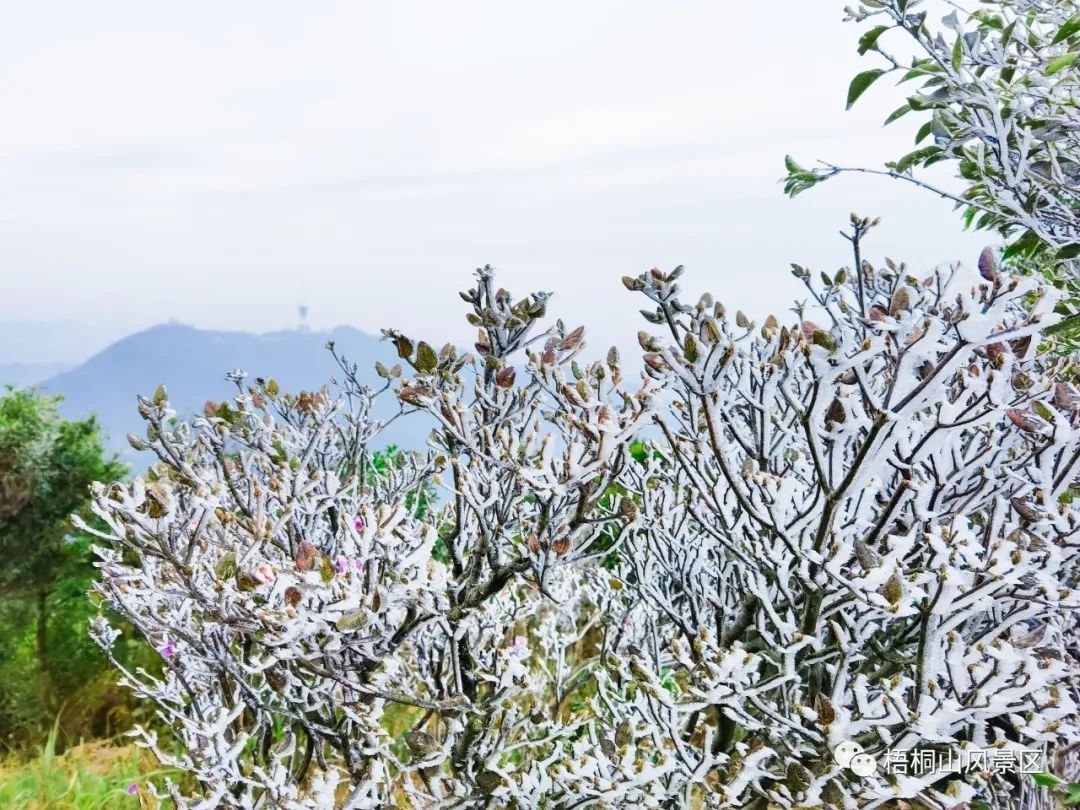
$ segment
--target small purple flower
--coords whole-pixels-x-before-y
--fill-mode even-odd
[[[363,567],[363,561],[359,559],[355,559],[353,562],[354,566],[357,571],[361,571]]]
[[[167,658],[173,656],[176,652],[175,642],[173,640],[166,638],[165,644],[156,649],[162,656]],[[128,792],[132,792],[130,788]]]
[[[136,783],[131,783],[127,789],[127,794],[134,795],[138,793],[138,787]]]
[[[338,574],[342,574],[346,573],[348,567],[348,563],[345,557],[338,557],[336,562],[336,566]]]
[[[357,533],[362,533],[365,527],[364,521],[360,516],[356,516],[354,520],[354,527]]]

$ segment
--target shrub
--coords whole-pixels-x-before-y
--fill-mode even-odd
[[[362,385],[346,360],[339,390],[282,394],[272,380],[244,389],[231,402],[208,404],[204,418],[173,427],[164,388],[140,403],[148,439],[130,439],[161,459],[144,480],[97,487],[94,509],[106,525],[97,594],[152,642],[166,661],[162,678],[121,667],[124,682],[157,705],[161,721],[182,745],[176,756],[147,728],[139,739],[169,765],[192,774],[202,801],[231,806],[377,806],[401,795],[416,804],[506,791],[496,761],[504,755],[527,766],[581,726],[580,718],[535,738],[544,714],[579,687],[581,660],[561,654],[573,642],[592,648],[579,621],[592,594],[563,570],[611,552],[609,488],[627,456],[627,442],[647,409],[639,398],[609,403],[618,378],[617,357],[571,385],[566,378],[582,345],[583,330],[554,325],[533,335],[547,303],[542,293],[515,303],[481,270],[476,288],[465,294],[480,332],[474,355],[388,332],[410,372],[379,367],[388,384],[378,393]],[[405,453],[390,466],[373,464],[370,448],[380,426],[369,415],[370,401],[392,382],[404,410],[427,410],[439,421],[428,457]],[[448,485],[454,497],[431,517],[409,508],[428,479]],[[107,650],[117,634],[103,616],[92,629]],[[526,668],[532,646],[540,647],[545,667]],[[176,784],[167,787],[179,806],[187,806]],[[401,740],[387,732],[401,726]]]
[[[626,391],[617,351],[601,362],[582,363],[583,330],[541,326],[547,294],[514,301],[485,269],[464,296],[479,337],[470,355],[387,331],[407,369],[379,367],[383,388],[369,390],[346,359],[337,388],[283,395],[271,379],[246,386],[190,424],[172,424],[165,389],[140,402],[149,446],[161,459],[144,480],[96,487],[95,510],[103,524],[98,595],[154,644],[165,662],[161,677],[121,666],[123,681],[155,706],[182,753],[142,728],[138,742],[193,778],[191,791],[165,783],[177,806],[408,806],[620,807],[875,806],[904,797],[943,807],[975,799],[1003,808],[1034,789],[1026,777],[971,772],[854,776],[832,754],[840,742],[855,741],[880,761],[920,750],[994,746],[1062,752],[1078,738],[1074,700],[1077,516],[1071,505],[1080,453],[1072,362],[1039,352],[1039,331],[1055,321],[1053,293],[1002,271],[988,250],[975,271],[955,266],[920,279],[892,262],[814,281],[798,267],[813,300],[791,324],[732,316],[708,295],[689,305],[679,295],[681,268],[623,280],[650,301],[644,315],[664,336],[640,332],[645,368],[638,391]],[[423,409],[437,420],[428,451],[373,464],[371,398],[393,392],[405,413]],[[446,489],[446,501],[418,509],[418,493],[428,480]],[[101,617],[92,632],[108,650],[117,632]],[[852,218],[856,254],[870,221]]]
[[[1054,749],[1077,741],[1075,693],[1077,514],[1071,505],[1080,457],[1076,418],[1080,403],[1071,362],[1038,354],[1038,331],[1053,321],[1054,296],[1029,279],[1005,276],[987,250],[977,272],[956,266],[921,278],[894,262],[816,280],[797,266],[812,301],[784,326],[770,316],[760,327],[703,295],[695,304],[682,303],[673,274],[653,273],[626,282],[649,298],[665,336],[640,335],[649,372],[674,399],[653,417],[664,433],[648,463],[629,469],[640,517],[623,576],[640,602],[641,657],[627,657],[615,705],[638,721],[638,733],[660,733],[667,744],[668,794],[719,793],[718,805],[872,807],[902,797],[945,808],[976,799],[1003,807],[1022,790],[1014,779],[913,768],[905,776],[853,778],[832,753],[842,742],[854,740],[881,763],[923,751],[959,752],[967,748]],[[853,218],[855,251],[870,221]],[[662,672],[678,689],[663,689]]]

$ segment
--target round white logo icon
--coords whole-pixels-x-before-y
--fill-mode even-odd
[[[853,757],[863,753],[863,747],[856,742],[848,740],[840,743],[834,750],[834,759],[836,763],[845,768],[849,767]]]
[[[833,752],[835,762],[845,768],[849,768],[856,775],[862,777],[870,776],[877,770],[877,762],[875,757],[865,752],[861,745],[854,741],[845,741],[836,746]]]
[[[863,777],[869,776],[875,772],[877,767],[876,759],[872,755],[864,753],[859,753],[852,757],[849,766],[852,772],[858,776]]]

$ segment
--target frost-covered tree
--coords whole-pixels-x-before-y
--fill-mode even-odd
[[[849,107],[877,81],[892,76],[919,86],[887,120],[887,125],[913,113],[920,121],[915,141],[919,148],[889,164],[881,173],[924,186],[954,201],[964,210],[967,224],[996,229],[1017,239],[1017,249],[1045,247],[1071,258],[1080,252],[1080,196],[1080,80],[1080,6],[1072,0],[996,0],[965,7],[958,3],[929,0],[873,0],[847,9],[847,19],[871,24],[859,40],[859,54],[872,54],[885,63],[856,75],[847,91]],[[958,196],[920,180],[918,170],[942,161],[955,162],[967,188]],[[831,166],[809,172],[789,163],[788,191],[795,193],[839,172],[867,169]],[[912,50],[916,53],[909,63],[897,54]]]
[[[97,595],[162,653],[162,673],[123,670],[123,681],[157,706],[166,741],[153,729],[139,729],[139,742],[191,776],[192,795],[170,782],[164,790],[181,807],[276,807],[482,806],[509,789],[508,766],[518,771],[514,794],[535,796],[546,789],[539,760],[584,721],[556,722],[597,652],[590,624],[605,615],[589,588],[580,588],[563,571],[609,554],[622,542],[624,525],[606,492],[626,461],[626,445],[648,410],[648,396],[613,396],[621,383],[617,354],[581,369],[583,329],[566,330],[561,322],[540,330],[548,295],[536,294],[515,303],[485,269],[465,296],[479,334],[474,353],[462,354],[388,331],[405,367],[377,368],[387,383],[377,392],[359,382],[357,368],[341,357],[342,381],[331,388],[289,396],[269,379],[248,387],[239,373],[235,398],[212,404],[191,424],[175,422],[164,388],[138,403],[147,434],[129,441],[159,457],[146,476],[128,484],[98,485],[94,509],[103,522]],[[371,400],[382,393],[397,396],[404,412],[425,410],[438,421],[429,455],[402,454],[390,464],[373,463],[380,425],[370,414]],[[420,492],[429,480],[449,491],[443,509],[420,511]],[[91,628],[107,651],[118,632],[102,617]]]
[[[1053,297],[1030,279],[1005,276],[987,250],[974,271],[959,266],[920,277],[894,262],[814,280],[798,266],[811,297],[787,324],[770,317],[760,326],[705,296],[686,304],[676,284],[682,269],[624,280],[649,298],[655,333],[639,334],[650,376],[663,384],[672,401],[652,416],[664,438],[620,479],[638,503],[635,529],[618,573],[629,586],[639,654],[625,657],[603,689],[631,725],[633,738],[650,737],[663,754],[666,795],[717,807],[872,807],[914,797],[931,807],[953,807],[977,798],[993,807],[1021,807],[1034,786],[1027,777],[909,772],[900,777],[857,777],[836,762],[832,751],[852,739],[881,762],[920,750],[953,751],[994,746],[1062,752],[1080,736],[1076,712],[1077,632],[1075,583],[1080,516],[1071,505],[1080,468],[1080,402],[1073,363],[1038,354],[1038,331],[1054,321]],[[633,781],[634,765],[614,757],[607,765]],[[872,222],[853,217],[855,247]]]
[[[886,124],[914,122],[915,150],[888,162],[883,169],[829,164],[808,170],[789,158],[786,190],[793,195],[837,174],[854,171],[884,175],[912,183],[954,202],[968,226],[995,230],[1007,239],[1006,256],[1030,263],[1071,292],[1060,306],[1065,315],[1075,315],[1059,327],[1076,341],[1080,320],[1080,117],[1080,7],[1074,0],[988,0],[967,4],[942,0],[874,0],[847,8],[847,19],[866,25],[857,49],[879,63],[854,77],[846,94],[849,108],[874,84],[889,77],[914,86],[904,103],[887,118]],[[923,170],[939,162],[955,166],[960,188],[932,183]]]
[[[140,402],[147,438],[131,438],[160,457],[145,479],[97,488],[101,573],[96,593],[161,651],[163,672],[123,671],[124,681],[156,705],[169,740],[143,728],[138,741],[190,775],[194,789],[164,788],[181,807],[737,808],[873,807],[906,798],[940,809],[979,799],[992,807],[1034,807],[1039,795],[1028,778],[975,772],[856,776],[834,758],[837,745],[855,741],[880,761],[924,750],[1039,749],[1053,760],[1077,742],[1075,581],[1080,517],[1071,506],[1080,467],[1080,401],[1071,360],[1039,352],[1039,331],[1055,321],[1053,292],[1001,270],[988,250],[975,268],[953,267],[919,277],[891,262],[877,269],[861,259],[861,240],[873,222],[852,218],[859,269],[807,282],[810,298],[786,324],[730,315],[708,295],[685,304],[678,287],[682,269],[623,280],[648,299],[642,382],[627,391],[617,351],[586,364],[582,329],[542,328],[549,296],[538,293],[515,302],[484,269],[464,296],[479,337],[469,354],[388,331],[402,364],[378,370],[386,384],[372,392],[345,358],[335,388],[287,396],[271,380],[245,385],[191,424],[174,424],[164,390]],[[375,395],[396,395],[404,413],[424,410],[435,423],[427,452],[374,464],[379,428],[368,407]],[[117,631],[100,619],[93,632],[107,650]],[[444,489],[440,506],[418,495],[428,481]]]

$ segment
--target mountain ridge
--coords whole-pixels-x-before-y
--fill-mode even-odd
[[[391,345],[348,325],[320,331],[306,329],[282,330],[261,334],[204,329],[178,324],[160,324],[119,339],[77,366],[50,377],[39,385],[43,393],[63,395],[61,411],[67,419],[95,415],[105,431],[108,448],[115,451],[137,471],[152,460],[152,454],[132,450],[125,438],[129,431],[141,436],[145,428],[136,411],[136,395],[148,396],[159,384],[164,384],[177,415],[187,418],[201,412],[206,400],[221,400],[235,395],[235,386],[225,379],[227,373],[239,367],[251,377],[273,377],[285,392],[318,388],[340,374],[340,368],[324,345],[332,340],[342,355],[359,366],[362,380],[368,370],[374,388],[377,381],[372,367],[377,360],[389,364],[397,360]],[[406,448],[421,449],[428,429],[422,416],[396,420],[380,437],[380,445],[396,444]],[[375,399],[374,416],[385,419],[397,412],[397,403],[387,396]]]

